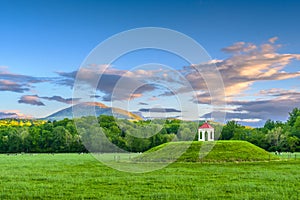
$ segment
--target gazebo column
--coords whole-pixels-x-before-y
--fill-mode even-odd
[[[210,130],[212,131],[209,131],[208,140],[210,141],[214,141],[214,130]]]

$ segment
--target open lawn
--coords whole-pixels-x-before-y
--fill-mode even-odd
[[[264,162],[219,163],[174,163],[161,170],[142,174],[133,174],[117,171],[107,167],[97,161],[89,154],[57,154],[53,155],[49,154],[40,154],[32,155],[27,154],[23,155],[0,155],[0,199],[96,199],[224,199],[228,198],[237,199],[300,199],[300,159],[294,159],[278,161]]]

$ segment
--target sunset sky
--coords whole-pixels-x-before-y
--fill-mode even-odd
[[[295,107],[299,107],[300,91],[300,41],[299,37],[300,1],[216,1],[210,0],[166,1],[115,1],[69,0],[17,1],[0,0],[0,93],[1,97],[0,118],[29,116],[37,118],[46,116],[58,110],[68,107],[72,103],[74,78],[82,63],[97,45],[112,36],[126,30],[143,27],[160,27],[175,30],[192,38],[204,48],[221,74],[224,82],[227,106],[217,112],[226,112],[226,120],[234,119],[246,125],[256,126],[263,125],[266,119],[286,120],[289,112]],[[201,63],[189,63],[175,55],[162,51],[150,49],[131,53],[123,56],[107,67],[107,63],[96,63],[82,70],[86,83],[102,74],[103,81],[96,87],[97,91],[90,100],[98,101],[110,106],[113,89],[120,77],[124,76],[131,81],[136,81],[137,77],[150,81],[161,67],[146,66],[141,70],[133,70],[137,66],[149,63],[159,63],[173,70],[158,71],[165,76],[173,77],[174,69],[181,72],[192,65],[205,65]],[[146,115],[156,104],[160,108],[152,111],[159,113],[161,108],[170,116],[176,116],[185,111],[180,108],[175,95],[153,84],[150,84],[138,90],[129,101],[129,111],[139,111]],[[199,118],[210,118],[210,96],[203,86],[201,77],[196,77],[190,72],[185,72],[184,76],[196,91],[197,96],[186,96],[185,104],[197,105],[199,109]],[[74,99],[77,103],[83,99]]]

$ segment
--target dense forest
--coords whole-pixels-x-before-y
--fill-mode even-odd
[[[16,119],[6,119],[0,120],[0,153],[21,153],[19,152],[31,153],[79,152],[95,151],[100,152],[113,152],[117,149],[133,152],[143,152],[155,146],[171,141],[183,141],[197,139],[197,132],[198,122],[183,121],[175,119],[163,120],[165,119],[158,119],[143,121],[132,121],[124,119],[117,119],[111,116],[106,116],[102,115],[96,118],[92,117],[83,117],[75,120],[67,119],[56,121],[28,120]],[[268,151],[300,151],[300,110],[296,107],[289,115],[289,119],[285,122],[267,120],[264,127],[258,128],[245,127],[234,121],[229,121],[223,126],[214,122],[213,125],[216,133],[215,137],[221,140],[246,140]]]

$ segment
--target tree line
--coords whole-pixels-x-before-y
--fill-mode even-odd
[[[275,121],[268,119],[265,123],[263,127],[257,128],[251,128],[243,126],[238,123],[234,121],[228,121],[226,125],[223,127],[220,138],[222,140],[245,140],[250,142],[268,151],[275,152],[275,151],[282,152],[288,151],[291,152],[300,151],[300,112],[299,108],[294,108],[289,114],[288,122]]]
[[[18,153],[22,152],[29,153],[47,153],[70,152],[86,152],[90,151],[97,152],[113,152],[118,151],[143,152],[151,148],[170,141],[178,141],[197,140],[197,129],[200,122],[185,121],[174,119],[158,119],[142,121],[134,121],[123,119],[117,119],[112,116],[102,115],[96,118],[94,117],[83,117],[79,119],[66,119],[58,121],[39,121],[3,120],[0,127],[0,153]],[[296,107],[289,115],[289,119],[285,122],[267,120],[264,126],[259,128],[254,128],[246,127],[234,121],[229,121],[223,126],[214,122],[215,133],[215,137],[221,140],[243,140],[248,141],[268,151],[300,151],[300,110]]]
[[[94,151],[105,152],[116,151],[109,147],[110,143],[125,151],[136,152],[142,152],[159,145],[167,142],[179,140],[191,140],[194,136],[194,130],[196,130],[198,124],[195,122],[185,122],[176,119],[168,120],[159,119],[143,121],[132,121],[124,119],[117,119],[112,116],[102,115],[96,118],[97,124],[94,117],[83,117],[75,121],[71,119],[66,119],[58,121],[49,121],[42,123],[33,123],[29,126],[19,126],[21,120],[13,120],[16,122],[0,126],[0,153],[16,153],[20,152],[29,153],[48,153],[71,152],[81,152]],[[107,137],[107,143],[103,142]],[[101,137],[101,135],[106,137]]]

